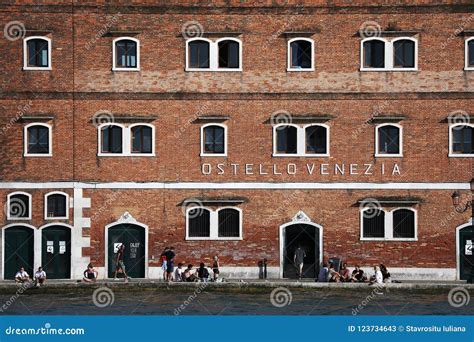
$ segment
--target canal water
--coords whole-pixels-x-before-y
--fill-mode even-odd
[[[264,289],[257,291],[198,291],[191,289],[181,290],[161,288],[127,292],[123,290],[96,290],[92,288],[80,292],[58,293],[42,293],[30,291],[16,298],[10,294],[0,295],[0,305],[5,305],[0,315],[203,315],[370,315],[474,315],[474,300],[457,307],[452,306],[448,300],[448,290],[439,290],[435,292],[399,290],[376,294],[370,289],[339,290],[327,289],[291,289],[272,293],[273,289]]]

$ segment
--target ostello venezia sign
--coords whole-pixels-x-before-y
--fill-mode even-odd
[[[204,175],[224,175],[228,174],[235,175],[295,175],[300,174],[328,176],[331,175],[346,175],[350,176],[365,175],[365,176],[378,175],[400,176],[402,171],[397,163],[388,165],[384,163],[377,164],[371,163],[336,163],[332,164],[328,163],[307,163],[299,166],[295,163],[277,164],[234,163],[218,163],[214,164],[208,163],[201,163],[201,173]]]

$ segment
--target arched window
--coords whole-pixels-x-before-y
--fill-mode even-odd
[[[474,70],[474,37],[471,37],[465,41],[465,69],[468,70]]]
[[[385,155],[392,156],[402,156],[402,130],[401,126],[392,124],[384,124],[376,127],[376,156],[381,156]]]
[[[187,219],[188,233],[188,237],[193,238],[201,238],[210,237],[210,212],[208,209],[200,207],[193,207],[187,209],[186,213]]]
[[[123,127],[116,124],[105,124],[102,126],[100,126],[100,153],[105,154],[123,154]]]
[[[393,211],[393,238],[415,238],[416,236],[415,221],[416,223],[415,215],[415,211],[408,209],[397,209]]]
[[[51,40],[46,37],[33,36],[35,37],[29,37],[24,39],[24,70],[51,70]]]
[[[237,238],[240,237],[240,229],[241,225],[240,210],[233,208],[223,208],[218,210],[218,237],[233,237]]]
[[[154,153],[154,131],[152,126],[142,124],[138,124],[130,127],[131,131],[131,154],[150,154]]]
[[[192,39],[187,41],[187,69],[206,69],[210,68],[210,41],[203,39]]]
[[[371,39],[363,41],[363,68],[385,68],[385,41],[380,39]]]
[[[67,219],[69,215],[68,210],[68,195],[64,193],[60,192],[53,192],[45,195],[45,219]]]
[[[114,39],[113,44],[113,70],[131,71],[135,70],[139,70],[139,41],[134,38],[126,37],[128,38],[120,38]]]
[[[324,155],[328,154],[328,128],[323,125],[310,125],[305,128],[306,144],[306,154],[320,154]]]
[[[24,143],[25,147],[25,156],[51,156],[52,152],[51,143],[52,145],[51,127],[50,125],[41,123],[31,123],[33,124],[26,125],[24,129],[24,133],[25,139]]]
[[[218,47],[218,68],[223,69],[236,69],[240,68],[241,43],[236,39],[225,38],[217,41]]]
[[[226,144],[226,126],[222,125],[213,124],[209,124],[202,127],[202,132],[201,130],[202,138],[201,155],[227,155]]]
[[[402,39],[398,39],[393,41],[393,68],[415,68],[415,59],[416,51],[415,42],[416,41],[404,38]]]
[[[367,208],[362,211],[362,238],[385,238],[385,213],[383,210],[375,208]]]
[[[474,156],[474,137],[473,133],[474,125],[472,124],[458,124],[450,127],[450,156]]]
[[[286,125],[282,124],[274,127],[275,141],[275,154],[297,154],[297,141],[298,131],[297,127],[290,125]]]
[[[305,38],[293,38],[288,43],[288,70],[314,70],[314,44],[313,40]]]
[[[6,212],[8,220],[30,220],[32,217],[31,213],[32,211],[32,207],[31,200],[32,196],[30,194],[22,192],[16,192],[8,194],[7,199],[7,208]]]

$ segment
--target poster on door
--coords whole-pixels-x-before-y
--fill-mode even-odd
[[[59,254],[65,254],[66,250],[66,241],[59,241]]]
[[[54,241],[47,241],[47,245],[46,252],[49,253],[53,254],[54,252]]]
[[[117,242],[119,243],[114,243],[113,248],[114,246],[114,254],[118,253],[118,251],[120,247],[122,244],[121,242]]]
[[[137,256],[138,249],[140,246],[140,242],[136,242],[134,243],[130,243],[130,257],[131,259],[135,259]]]
[[[465,255],[473,255],[473,244],[472,240],[468,240],[466,241],[465,250]]]

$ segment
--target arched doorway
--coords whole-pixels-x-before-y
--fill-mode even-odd
[[[147,227],[133,219],[130,214],[126,213],[118,221],[106,226],[106,263],[108,278],[114,277],[116,262],[116,253],[120,244],[125,244],[124,262],[127,274],[133,278],[145,278],[146,272],[147,250],[146,246],[147,242]]]
[[[23,225],[16,225],[4,228],[4,260],[3,264],[4,270],[4,280],[13,280],[20,267],[24,267],[26,271],[31,277],[33,273],[34,261],[34,234],[35,228]]]
[[[46,273],[49,279],[70,279],[71,275],[71,230],[69,226],[57,224],[51,224],[42,228],[42,266]]]
[[[302,276],[304,278],[316,278],[322,259],[322,227],[312,222],[302,211],[295,215],[291,222],[285,224],[280,227],[280,277],[287,278],[298,278],[297,270],[294,264],[294,259],[295,251],[299,245],[305,251],[305,255]]]
[[[473,270],[474,266],[474,225],[470,222],[457,228],[457,258],[458,278],[461,280],[467,280]]]

